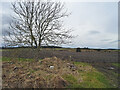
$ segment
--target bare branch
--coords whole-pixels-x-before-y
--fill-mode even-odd
[[[70,43],[69,39],[73,37],[70,34],[71,31],[70,31],[63,28],[62,19],[63,18],[69,16],[69,14],[67,14],[67,10],[65,10],[64,5],[63,3],[59,2],[55,2],[47,1],[45,2],[41,0],[38,2],[33,2],[35,1],[29,2],[31,1],[25,2],[15,2],[10,5],[12,5],[12,9],[14,12],[16,16],[14,16],[12,21],[10,24],[10,29],[7,33],[7,36],[4,37],[5,42],[9,44],[10,45],[29,45],[39,47],[44,44],[48,45],[51,44],[56,44],[58,45],[63,44]]]

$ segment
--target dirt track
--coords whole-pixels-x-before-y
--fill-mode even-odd
[[[8,57],[21,58],[30,58],[39,59],[43,59],[47,57],[51,57],[55,56],[64,60],[65,59],[76,61],[89,62],[89,63],[92,62],[104,62],[102,63],[109,62],[118,62],[118,52],[116,51],[91,51],[81,52],[67,51],[61,50],[63,51],[54,50],[56,51],[50,50],[42,50],[39,52],[35,50],[31,50],[31,49],[29,50],[16,50],[6,51],[2,51],[2,56]]]

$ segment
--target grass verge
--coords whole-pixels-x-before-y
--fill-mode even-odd
[[[64,75],[63,78],[69,82],[71,84],[67,87],[70,88],[115,88],[112,86],[111,85],[109,81],[106,77],[105,75],[98,71],[87,63],[79,62],[75,62],[73,63],[77,66],[79,74],[78,76],[76,75],[71,75],[73,74],[68,75]]]
[[[113,65],[119,67],[120,69],[120,63],[112,63]]]

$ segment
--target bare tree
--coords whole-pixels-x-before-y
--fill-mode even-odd
[[[71,31],[72,30],[67,30],[64,28],[63,27],[63,23],[62,18],[66,17],[70,14],[67,14],[67,10],[65,10],[64,5],[64,4],[60,2],[42,1],[41,0],[38,2],[33,2],[35,1],[29,2],[16,2],[12,3],[12,10],[13,10],[15,14],[11,23],[10,24],[10,29],[11,30],[7,31],[7,36],[4,36],[4,40],[6,44],[11,46],[16,45],[22,45],[35,46],[39,48],[42,45],[56,44],[58,45],[65,44],[70,42],[70,38],[72,38],[72,35],[70,35]]]

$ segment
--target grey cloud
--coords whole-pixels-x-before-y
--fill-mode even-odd
[[[11,8],[11,3],[9,2],[3,2],[2,5],[2,13],[1,11],[2,17],[2,24],[7,24],[11,21],[13,14],[13,12]]]
[[[111,43],[115,43],[120,42],[120,40],[115,40],[113,41],[109,42]]]
[[[90,33],[88,34],[99,34],[101,32],[93,30],[88,32]]]
[[[2,25],[7,24],[8,24],[12,21],[12,17],[8,15],[4,14],[2,16]]]
[[[12,18],[10,14],[8,13],[3,13],[2,16],[2,35],[5,35],[6,31],[9,30],[9,25],[12,20]]]
[[[104,40],[100,40],[103,41],[109,41],[113,39],[102,39]]]
[[[9,30],[8,29],[2,28],[2,35],[8,35],[5,33]]]

